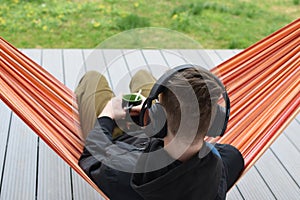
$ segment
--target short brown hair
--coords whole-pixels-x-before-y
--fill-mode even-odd
[[[220,98],[222,92],[222,88],[218,84],[215,79],[211,76],[210,72],[203,69],[193,68],[189,68],[175,74],[165,85],[166,89],[162,94],[160,101],[165,109],[167,117],[168,124],[168,128],[172,134],[176,135],[178,129],[181,123],[188,123],[184,125],[187,127],[196,123],[199,124],[196,132],[196,138],[204,138],[213,119],[215,114],[218,99]],[[196,98],[196,102],[194,101],[192,102],[190,97],[193,93]],[[182,122],[181,116],[189,116]],[[187,115],[182,114],[182,112],[187,112]],[[195,133],[191,133],[194,137],[195,137]],[[195,119],[199,119],[199,121],[195,121]],[[190,137],[189,134],[185,136]],[[200,111],[197,113],[195,112]]]

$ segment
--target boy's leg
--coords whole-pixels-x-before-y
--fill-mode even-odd
[[[146,97],[148,97],[151,90],[156,80],[152,75],[151,73],[145,70],[139,70],[132,78],[129,86],[132,93],[136,93],[140,91],[138,90],[141,90],[141,94]]]
[[[83,76],[78,85],[75,91],[77,98],[80,120],[84,141],[87,136],[90,130],[94,128],[95,121],[107,103],[114,95],[105,77],[99,73],[95,71],[89,71]]]
[[[240,152],[235,147],[228,144],[215,144],[216,149],[217,149],[221,156],[225,169],[227,177],[227,191],[233,186],[240,176],[244,168],[244,160]]]

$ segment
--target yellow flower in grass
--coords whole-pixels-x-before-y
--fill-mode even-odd
[[[119,13],[120,17],[124,18],[129,14],[127,12],[121,11]]]
[[[34,11],[33,10],[29,10],[26,15],[28,17],[32,17],[34,15]]]
[[[177,19],[178,17],[177,13],[176,15],[175,13],[172,17],[173,20]]]
[[[93,19],[92,21],[91,19],[91,23],[95,29],[96,28],[97,28],[101,26],[101,23]]]
[[[112,11],[112,7],[110,5],[109,8],[108,6],[106,10],[105,10],[107,14],[110,14]]]
[[[43,31],[47,31],[48,29],[48,28],[45,24],[42,28]]]
[[[93,27],[96,28],[100,27],[101,25],[101,23],[99,22],[95,22],[94,24],[93,22]]]
[[[135,2],[134,5],[135,8],[139,7],[139,3],[137,2]]]
[[[97,7],[101,10],[104,10],[105,9],[105,5],[101,4]]]
[[[60,14],[56,17],[59,19],[63,19],[64,18],[64,14]]]
[[[32,23],[38,26],[40,26],[41,22],[41,20],[39,19],[34,19],[33,18]]]
[[[4,20],[1,16],[0,19],[0,25],[5,25],[6,23],[5,18]]]

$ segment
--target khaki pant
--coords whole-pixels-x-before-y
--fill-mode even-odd
[[[75,95],[76,93],[78,103],[80,120],[83,136],[84,140],[86,138],[90,130],[92,130],[95,124],[97,118],[110,99],[115,96],[108,83],[105,77],[99,73],[95,71],[89,71],[83,76],[75,90]],[[133,76],[129,86],[131,92],[134,93],[138,92],[141,88],[142,92],[142,95],[146,97],[148,96],[151,89],[156,80],[148,71],[144,70],[140,70]]]

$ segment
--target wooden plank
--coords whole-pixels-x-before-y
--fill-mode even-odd
[[[154,77],[159,78],[165,71],[169,69],[169,67],[166,61],[163,57],[159,50],[152,50],[149,49],[145,50],[141,50],[141,53],[145,60],[151,72]]]
[[[219,58],[215,56],[214,52],[213,50],[201,49],[202,50],[198,50],[197,52],[203,60],[205,64],[205,68],[206,67],[209,69],[211,69],[216,66],[216,58],[218,58],[217,60],[219,63]]]
[[[37,142],[38,138],[34,132],[19,118],[13,113],[7,146],[7,151],[4,170],[3,171],[3,177],[1,189],[1,200],[14,199],[35,199],[36,193],[36,184],[37,162]],[[22,51],[36,62],[40,64],[41,58],[41,51],[37,51],[33,49],[27,49]]]
[[[72,193],[70,171],[70,167],[47,145],[41,140],[39,140],[39,146],[38,179],[38,187],[37,199],[54,199],[52,200],[61,199],[72,199]],[[62,50],[54,49],[45,49],[42,53],[42,65],[46,70],[57,78],[62,82],[64,82],[64,75],[62,63]]]
[[[229,200],[239,200],[244,199],[240,192],[236,186],[234,186],[227,194],[226,199]]]
[[[203,52],[201,51],[198,53],[202,53],[202,54],[204,53],[203,57],[206,57],[204,56],[208,55],[208,57],[206,61],[210,67],[209,67],[210,69],[220,64],[225,60],[221,58],[220,57],[216,52],[217,51],[210,49],[208,49]]]
[[[295,199],[295,198],[300,196],[300,188],[296,185],[294,181],[283,166],[282,166],[280,162],[274,155],[271,150],[267,150],[260,160],[259,159],[256,165],[255,165],[261,174],[271,190],[277,199]]]
[[[139,70],[143,69],[149,71],[149,68],[141,52],[141,50],[137,50],[133,49],[135,50],[124,50],[123,52],[123,56],[125,60],[125,62],[129,71],[130,71],[130,75],[132,76]]]
[[[163,50],[161,50],[162,55],[166,61],[169,67],[173,68],[180,65],[186,64],[188,63],[186,59],[185,61],[185,58],[180,54],[179,50],[173,49],[175,50],[165,49]]]
[[[28,126],[24,123],[14,114],[12,119],[10,132],[9,133],[9,137],[3,177],[0,200],[17,199],[35,199],[36,191],[36,181],[37,159],[37,137]]]
[[[221,49],[220,49],[216,50],[215,49],[215,53],[218,55],[221,60],[226,60],[230,58],[234,55],[235,55],[238,50]]]
[[[207,63],[207,59],[203,59],[205,58],[208,58],[208,56],[203,56],[205,52],[202,52],[202,54],[199,52],[203,50],[197,50],[191,49],[193,50],[179,50],[180,53],[187,62],[188,63],[198,65],[204,68],[209,69],[210,65]]]
[[[63,64],[65,75],[65,79],[66,85],[74,90],[83,74],[85,73],[83,54],[82,50],[74,49],[67,49],[63,50]],[[77,200],[86,199],[90,199],[92,200],[101,198],[99,193],[94,190],[89,184],[80,177],[77,173],[72,170],[71,181],[72,179],[72,185],[73,195],[72,199]]]
[[[299,152],[300,150],[300,136],[299,132],[300,128],[300,120],[297,119],[300,117],[300,113],[296,118],[296,119],[292,121],[290,125],[286,128],[285,133],[285,134],[289,139],[296,147],[298,150]]]
[[[47,199],[51,200],[60,199],[72,199],[72,188],[70,174],[71,171],[69,166],[43,142],[40,139],[39,152],[39,156],[38,179],[38,188],[37,199],[40,200]]]
[[[111,80],[110,75],[106,67],[107,66],[102,50],[98,49],[85,49],[83,50],[84,60],[84,65],[86,69],[86,71],[97,71],[105,76],[110,86],[111,87],[112,87],[112,83]]]
[[[123,54],[121,50],[117,50],[105,49],[103,52],[104,57],[107,64],[106,66],[110,75],[110,76],[112,83],[113,90],[116,95],[124,94],[125,93],[129,93],[129,88],[128,86],[131,79],[131,75],[126,65]]]
[[[288,172],[288,173],[294,181],[299,188],[300,184],[300,153],[298,149],[299,149],[300,145],[298,146],[294,146],[297,144],[291,142],[285,135],[286,134],[282,134],[274,143],[271,148],[276,157]]]
[[[8,136],[10,126],[10,122],[12,113],[8,107],[1,101],[0,102],[0,176],[0,195],[1,197],[2,181],[2,173],[4,169],[5,165],[6,153],[7,142],[9,135]]]
[[[82,50],[78,49],[66,49],[62,51],[63,55],[63,63],[65,67],[65,77],[65,82],[66,86],[72,90],[75,90],[76,86],[77,86],[79,81],[84,74],[85,73],[85,69]]]
[[[76,200],[85,200],[83,199],[90,200],[100,200],[104,199],[100,194],[89,185],[87,184],[85,180],[80,177],[76,172],[72,171],[72,175],[73,185],[72,183],[73,191],[73,199]]]
[[[105,63],[102,55],[102,51],[99,49],[83,49],[83,55],[84,61],[85,71],[99,71],[101,74],[102,72],[102,71],[105,67]]]
[[[256,167],[252,167],[241,179],[237,184],[237,186],[245,199],[274,199],[274,195],[273,194],[257,170]]]

